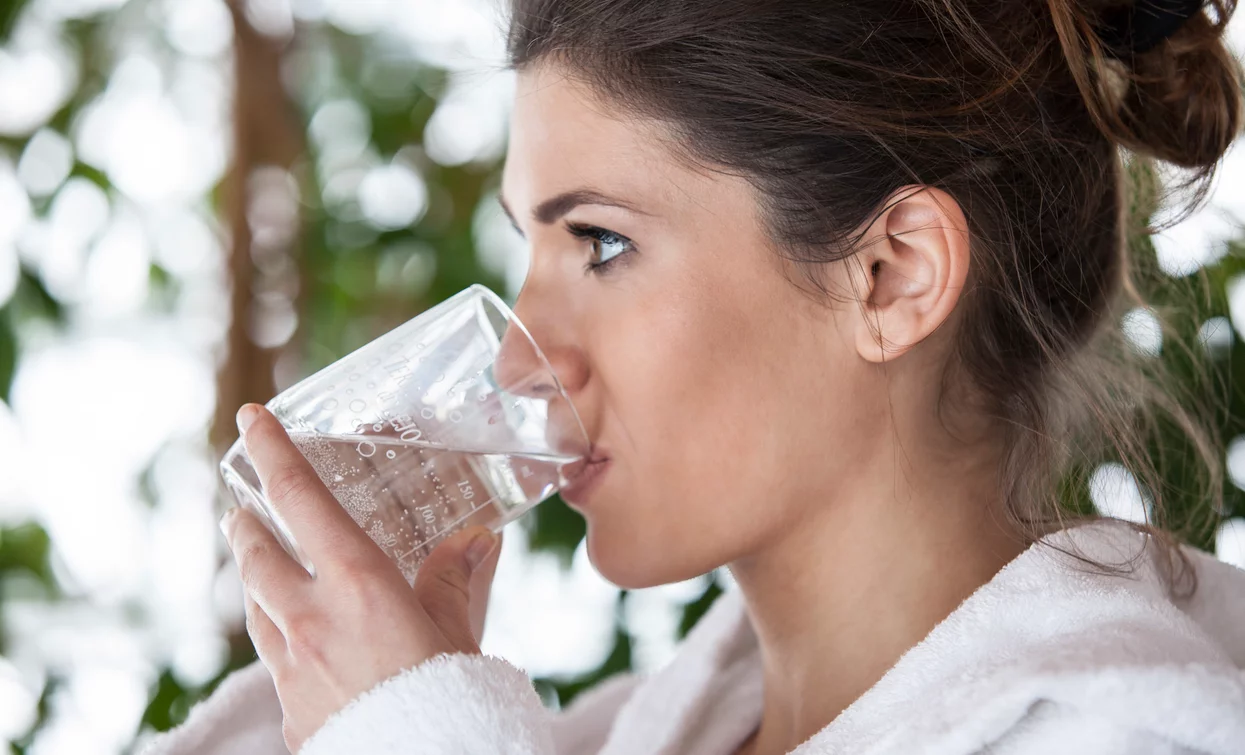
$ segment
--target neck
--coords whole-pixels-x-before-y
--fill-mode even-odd
[[[889,457],[856,478],[863,483],[852,488],[836,485],[834,499],[824,506],[811,508],[808,521],[785,531],[784,538],[731,563],[730,570],[740,588],[757,636],[764,669],[765,701],[761,724],[748,750],[755,755],[789,752],[829,723],[884,675],[906,650],[915,645],[967,597],[1028,546],[1022,538],[1003,529],[993,484],[995,459],[967,452],[921,464],[904,457],[905,475],[895,474],[894,460]],[[919,486],[903,485],[903,479],[920,481]],[[964,459],[978,459],[975,467]]]

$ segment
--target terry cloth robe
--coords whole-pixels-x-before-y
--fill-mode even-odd
[[[1170,601],[1148,556],[1131,575],[1096,575],[1058,551],[1034,543],[967,598],[840,715],[792,751],[795,755],[867,754],[1120,755],[1186,754],[1245,755],[1245,572],[1186,545],[1200,586],[1191,600]],[[416,753],[563,755],[731,755],[759,724],[763,699],[762,670],[757,641],[740,591],[732,585],[682,640],[675,657],[660,670],[618,674],[581,693],[562,711],[545,708],[525,672],[499,657],[445,653],[377,684],[330,718],[303,746],[298,755],[412,755]],[[288,755],[281,733],[281,710],[267,669],[257,661],[231,674],[173,730],[150,739],[140,755]],[[1042,539],[1053,544],[1078,544],[1085,556],[1119,564],[1138,552],[1149,538],[1111,519],[1060,530]]]

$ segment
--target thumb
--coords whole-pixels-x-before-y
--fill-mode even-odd
[[[479,526],[465,529],[450,536],[434,547],[417,571],[413,591],[425,611],[446,638],[456,647],[465,652],[480,652],[473,630],[472,611],[472,575],[496,550],[498,536],[486,527]]]

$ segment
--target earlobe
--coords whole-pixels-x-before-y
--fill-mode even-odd
[[[879,363],[893,360],[923,341],[947,319],[958,302],[967,276],[969,253],[967,223],[959,206],[949,194],[937,188],[908,186],[893,193],[885,205],[885,209],[872,223],[857,254],[861,257],[859,288],[860,297],[856,339],[858,352],[867,361]]]

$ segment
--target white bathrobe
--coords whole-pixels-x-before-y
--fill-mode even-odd
[[[1166,598],[1149,559],[1131,576],[1101,576],[1085,572],[1060,552],[1036,544],[1012,561],[958,607],[837,718],[792,751],[795,755],[992,753],[996,755],[1208,753],[1212,755],[1245,755],[1245,572],[1188,547],[1201,584],[1193,599],[1176,604]],[[299,755],[411,755],[415,753],[511,753],[529,755],[731,755],[760,722],[763,696],[759,648],[740,593],[733,587],[720,597],[684,639],[674,660],[653,674],[621,673],[583,692],[564,711],[545,709],[526,674],[498,656],[443,655],[382,682],[330,718],[301,748]],[[257,662],[232,674],[175,729],[151,740],[141,755],[288,755],[281,733],[281,710],[267,669]],[[1146,538],[1117,522],[1104,521],[1056,532],[1044,539],[1066,545],[1074,538],[1087,556],[1118,563],[1137,553]]]

